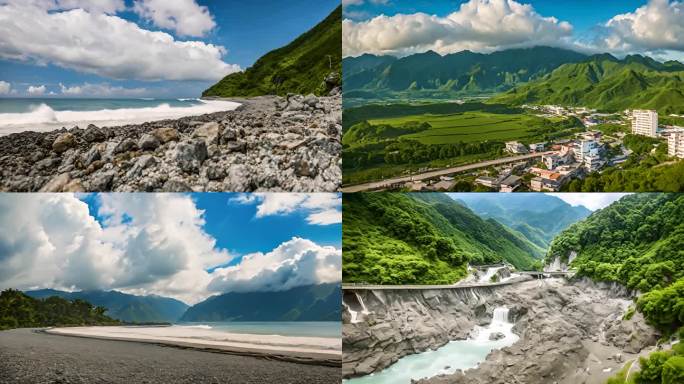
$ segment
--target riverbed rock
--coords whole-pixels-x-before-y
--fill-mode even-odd
[[[488,339],[493,341],[498,340],[504,339],[505,337],[505,335],[503,333],[499,332],[494,332],[489,335]]]

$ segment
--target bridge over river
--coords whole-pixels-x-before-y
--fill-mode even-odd
[[[451,289],[462,289],[505,286],[531,280],[525,276],[530,276],[539,279],[557,277],[572,277],[575,273],[574,269],[569,271],[555,271],[551,272],[537,271],[520,271],[513,273],[521,276],[499,282],[487,283],[476,283],[444,285],[384,285],[356,283],[343,283],[341,287],[345,290],[428,290]]]

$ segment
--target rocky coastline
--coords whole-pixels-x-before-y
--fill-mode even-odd
[[[531,281],[485,290],[459,289],[435,291],[388,291],[366,292],[364,303],[368,312],[362,320],[353,325],[346,314],[343,329],[343,376],[347,378],[369,374],[387,367],[403,356],[441,347],[449,341],[466,339],[475,325],[484,325],[490,323],[494,307],[505,306],[510,309],[510,320],[516,322],[513,331],[521,337],[515,344],[493,352],[476,368],[449,375],[438,376],[418,381],[425,384],[468,383],[516,383],[537,384],[602,383],[623,366],[626,361],[635,359],[653,349],[659,336],[656,330],[646,324],[642,316],[637,313],[628,321],[622,318],[631,300],[630,293],[618,287],[607,286],[584,280],[569,282],[563,279],[549,279],[540,281]],[[350,292],[345,292],[345,305],[354,310],[355,304]]]
[[[92,125],[39,133],[30,131],[0,137],[0,192],[184,192],[221,191],[244,192],[257,191],[330,192],[339,190],[341,183],[341,97],[337,91],[332,96],[318,97],[311,95],[266,96],[247,99],[230,99],[242,104],[237,110],[117,127],[99,127]]]

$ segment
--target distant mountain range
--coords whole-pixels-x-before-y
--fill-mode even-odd
[[[185,303],[171,298],[151,295],[152,296],[139,296],[127,294],[116,291],[104,291],[98,290],[90,291],[68,292],[51,289],[44,289],[24,292],[29,296],[36,298],[44,298],[55,296],[69,300],[82,299],[96,306],[100,306],[107,309],[106,315],[116,319],[128,322],[175,322],[180,318],[188,307]]]
[[[167,322],[172,323],[180,321],[336,321],[340,319],[341,288],[340,284],[321,284],[298,287],[278,292],[247,292],[243,293],[233,292],[213,296],[191,307],[175,299],[153,295],[147,296],[137,296],[114,291],[105,291],[97,290],[91,291],[69,292],[51,289],[45,289],[23,292],[28,296],[39,299],[55,296],[69,300],[80,299],[107,309],[106,315],[125,322]]]
[[[492,102],[518,105],[528,103],[538,103],[583,106],[613,112],[636,108],[657,110],[663,113],[684,113],[684,64],[676,61],[661,63],[650,58],[638,55],[628,56],[621,60],[607,54],[593,56],[582,62],[563,65],[548,75],[493,98]]]
[[[367,54],[357,57],[348,57],[343,59],[343,84],[345,95],[356,96],[388,91],[397,92],[401,91],[473,94],[499,92],[511,89],[519,84],[540,78],[550,73],[563,64],[580,62],[586,59],[586,55],[565,49],[546,47],[535,47],[524,49],[512,49],[486,54],[464,51],[443,56],[431,51],[400,58],[389,56],[376,56]]]
[[[253,66],[241,72],[230,74],[208,89],[203,92],[202,96],[237,97],[247,97],[274,94],[283,95],[291,92],[302,94],[314,93],[319,94],[324,93],[328,90],[324,80],[332,73],[339,83],[341,68],[341,5],[323,21],[287,45],[269,52],[257,60]]]
[[[344,95],[351,98],[379,98],[393,94],[420,97],[448,98],[460,95],[471,95],[499,93],[489,102],[516,105],[531,103],[556,104],[583,106],[613,112],[631,108],[645,108],[656,109],[663,113],[684,113],[684,64],[677,61],[659,62],[651,58],[639,55],[628,56],[621,60],[609,54],[588,55],[564,49],[547,47],[536,47],[524,49],[511,49],[485,54],[466,51],[443,56],[431,51],[401,58],[367,55],[343,58]]]
[[[492,218],[510,227],[524,235],[533,242],[543,248],[548,248],[551,242],[556,235],[571,225],[589,216],[593,212],[583,206],[572,206],[559,198],[543,194],[510,194],[503,200],[499,194],[483,193],[466,193],[451,196],[457,200],[463,203],[482,217]]]
[[[341,314],[341,284],[320,284],[314,285],[302,286],[283,291],[269,292],[231,292],[211,297],[189,308],[182,317],[181,321],[195,322],[202,321],[339,321]]]

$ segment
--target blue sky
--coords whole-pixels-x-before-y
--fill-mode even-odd
[[[213,294],[235,291],[242,292],[284,290],[298,286],[341,281],[341,196],[337,194],[315,194],[275,193],[263,194],[195,193],[189,194],[147,193],[66,194],[0,194],[0,251],[0,288],[33,289],[49,288],[71,290],[115,290],[142,295],[154,294],[176,298],[191,305]]]
[[[516,0],[344,0],[344,15],[348,20],[344,23],[343,42],[345,56],[355,56],[362,53],[389,54],[400,56],[430,49],[443,53],[467,49],[486,52],[508,48],[538,45],[553,45],[591,53],[609,52],[618,56],[634,53],[648,54],[658,59],[684,59],[684,2],[673,0]],[[437,17],[430,19],[423,19],[414,15],[420,12]],[[403,19],[392,17],[400,14],[411,16]],[[372,20],[381,15],[389,16],[384,20]],[[517,16],[516,23],[511,23],[511,15]],[[517,6],[530,6],[531,12]],[[628,15],[620,20],[614,18],[619,15]],[[557,21],[548,20],[553,16]],[[461,9],[462,5],[469,10]]]
[[[306,238],[320,245],[341,248],[341,223],[323,225],[311,224],[306,220],[312,211],[295,204],[290,212],[281,212],[257,217],[257,210],[264,200],[256,200],[245,202],[238,198],[243,194],[233,193],[193,193],[181,195],[190,197],[198,210],[202,210],[205,223],[202,228],[205,232],[216,240],[216,248],[225,249],[237,256],[231,264],[237,263],[243,255],[255,252],[269,252],[282,243],[296,237]],[[85,194],[79,197],[87,203],[91,215],[105,227],[107,215],[101,214],[101,194]],[[276,199],[280,196],[284,197],[288,194],[265,194],[266,199]],[[128,214],[124,214],[124,223],[134,224]],[[333,204],[332,208],[340,211],[341,206]]]
[[[23,0],[8,0],[6,4],[0,6],[0,18],[6,26],[0,26],[0,83],[0,97],[49,96],[51,92],[58,96],[85,97],[198,97],[202,91],[226,74],[236,69],[249,67],[261,56],[271,50],[285,45],[326,17],[340,2],[332,0],[307,1],[303,0],[278,1],[274,0],[184,0],[177,3],[185,6],[176,8],[161,0],[104,0],[111,8],[88,9],[88,0],[75,0],[83,5],[86,15],[78,14],[78,9],[43,6],[32,6]],[[133,23],[138,30],[164,32],[174,41],[159,45],[132,30],[129,35],[120,33],[121,41],[116,41],[116,33],[106,29],[116,23],[117,18]],[[192,48],[172,47],[176,43],[191,41],[203,44],[203,57],[178,59]],[[28,24],[32,21],[43,24],[51,32],[42,32]],[[88,45],[86,35],[102,39],[102,44]],[[123,50],[130,46],[130,56],[116,52],[118,46]],[[80,51],[66,52],[70,48],[83,44]],[[158,58],[146,59],[154,52],[158,52]],[[54,14],[62,14],[63,20],[57,20]],[[27,93],[30,86],[35,87],[32,94]],[[45,46],[33,46],[37,40]],[[106,66],[122,68],[113,71]],[[20,33],[23,25],[28,33]],[[211,47],[221,47],[219,53]],[[3,47],[11,39],[12,45]],[[154,69],[154,66],[170,68]],[[64,27],[66,22],[72,30]],[[47,4],[56,0],[42,2]]]

